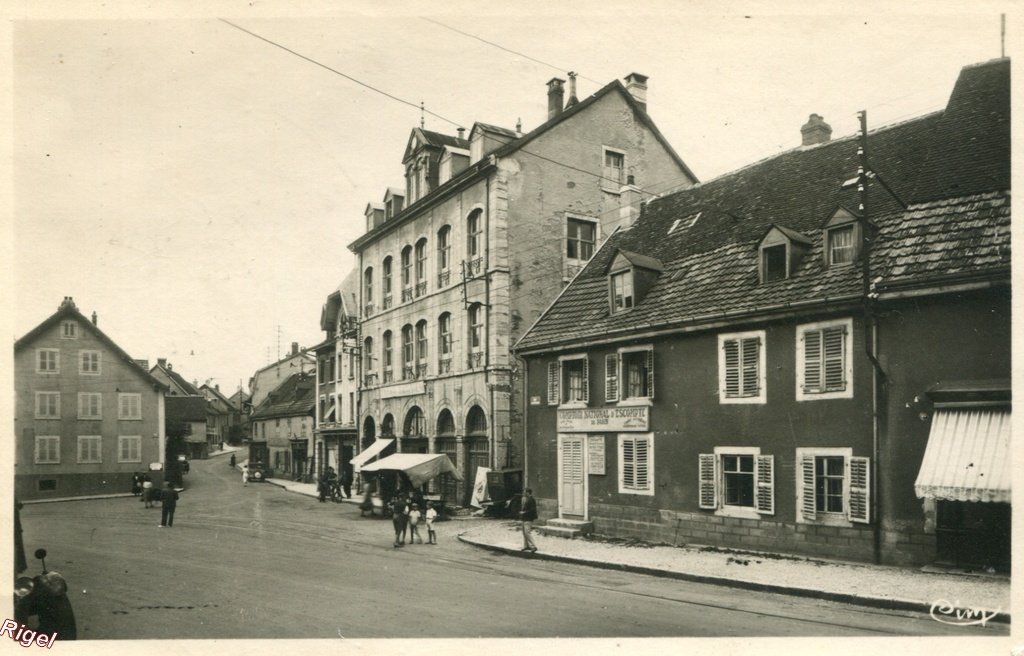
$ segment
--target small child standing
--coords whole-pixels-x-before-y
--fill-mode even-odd
[[[425,515],[425,519],[428,535],[428,543],[436,545],[436,534],[433,527],[433,523],[437,516],[437,512],[434,508],[432,502],[427,502],[427,509]]]
[[[420,544],[424,544],[418,528],[419,521],[421,517],[421,513],[418,506],[412,505],[409,512],[409,525],[410,529],[409,542],[412,545],[417,538]]]

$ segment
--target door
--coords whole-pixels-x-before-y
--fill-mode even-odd
[[[585,485],[586,479],[585,470],[585,450],[586,436],[578,434],[566,435],[559,435],[559,500],[560,516],[585,517]]]

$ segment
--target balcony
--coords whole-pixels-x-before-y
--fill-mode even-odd
[[[414,380],[416,377],[416,371],[414,367],[408,365],[403,367],[403,380]]]
[[[447,358],[443,358],[438,361],[438,370],[439,374],[446,374],[451,372],[451,357]]]
[[[369,387],[376,386],[378,381],[378,375],[375,373],[369,373],[364,375],[364,386]]]
[[[469,276],[476,276],[481,274],[482,270],[482,257],[477,257],[466,262],[466,271]]]
[[[427,363],[419,363],[416,367],[416,378],[419,379],[424,378],[427,374]]]
[[[414,297],[412,288],[406,288],[402,290],[402,302],[412,301]]]
[[[415,296],[418,297],[425,295],[427,288],[427,283],[424,281],[416,284],[415,289]]]
[[[438,287],[440,288],[444,287],[448,285],[450,281],[450,270],[445,270],[438,274]]]
[[[392,307],[392,296],[390,294],[383,296],[382,303],[382,309],[386,310]]]
[[[473,352],[469,354],[468,361],[468,365],[471,369],[483,367],[484,354],[481,350],[481,352]]]

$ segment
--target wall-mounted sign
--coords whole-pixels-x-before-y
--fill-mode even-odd
[[[382,399],[395,398],[406,396],[417,395],[425,393],[425,382],[421,381],[412,381],[412,382],[382,387],[380,391],[380,396]]]
[[[603,475],[606,473],[605,468],[605,435],[588,435],[588,472],[592,475]]]
[[[557,432],[622,432],[631,431],[644,432],[648,431],[650,406],[635,406],[599,408],[581,408],[561,409],[557,410]]]
[[[541,397],[539,396],[531,396],[530,399],[530,405],[540,405],[541,403]]]

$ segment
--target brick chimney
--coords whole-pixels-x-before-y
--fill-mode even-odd
[[[639,187],[634,184],[634,175],[628,175],[626,184],[620,188],[620,198],[619,225],[625,228],[631,226],[640,215],[641,201],[641,191]]]
[[[167,362],[166,358],[158,358],[157,363],[159,367],[166,368],[167,366]]]
[[[299,351],[299,346],[298,342],[292,342],[291,347],[291,355],[293,356],[298,355]]]
[[[72,296],[65,296],[61,304],[60,309],[62,309],[65,307],[70,307],[73,309],[77,309]]]
[[[646,113],[647,109],[647,84],[648,76],[634,72],[625,77],[625,85],[628,92],[632,95],[634,99]]]
[[[576,82],[577,74],[574,72],[569,72],[568,74],[569,80],[569,96],[565,106],[566,109],[579,103],[576,90]]]
[[[98,316],[96,311],[94,311],[91,316],[91,319],[93,324],[98,326]]]
[[[564,100],[564,84],[565,80],[557,78],[552,78],[548,83],[548,120],[552,119],[560,114],[563,108]]]
[[[801,127],[802,143],[803,146],[809,146],[829,142],[831,137],[832,129],[823,119],[819,114],[811,114],[806,124]]]

